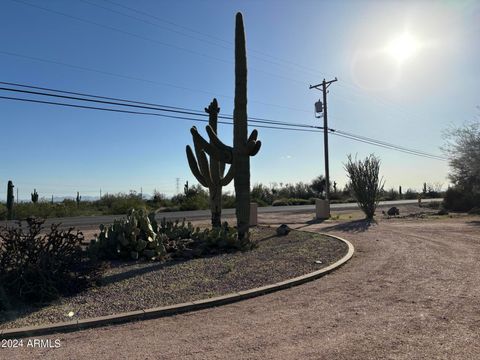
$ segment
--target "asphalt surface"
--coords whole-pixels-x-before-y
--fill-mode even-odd
[[[47,226],[53,223],[60,223],[66,227],[74,227],[83,228],[97,226],[101,224],[108,224],[113,223],[114,219],[122,218],[122,215],[104,215],[102,216],[86,216],[62,218],[55,218],[47,219],[46,224]],[[201,219],[206,218],[210,218],[210,210],[196,210],[194,211],[160,212],[155,216],[159,221],[163,218],[170,219],[180,219],[185,218],[189,220]],[[315,205],[292,205],[290,206],[280,206],[258,207],[258,214],[264,213],[295,212],[315,211]],[[416,204],[418,200],[396,200],[394,201],[383,201],[379,203],[379,207],[383,207],[396,206],[410,204]],[[339,210],[358,209],[357,203],[344,203],[342,204],[331,204],[331,210]],[[235,214],[235,209],[223,209],[221,214],[226,216]],[[423,199],[422,203],[434,201],[441,201],[444,199]],[[3,225],[7,222],[3,221],[0,225]]]

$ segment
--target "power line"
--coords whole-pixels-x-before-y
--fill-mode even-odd
[[[161,45],[175,48],[184,51],[196,54],[197,55],[226,63],[232,63],[231,61],[218,58],[175,45],[163,42],[117,28],[85,19],[72,15],[26,2],[21,0],[10,0],[12,1],[36,8],[79,21],[104,28],[148,41],[159,43]],[[169,24],[186,30],[193,33],[202,35],[227,44],[232,45],[232,42],[225,40],[173,22],[163,19],[151,14],[111,1],[104,0],[114,5],[128,10]],[[124,16],[156,26],[202,41],[206,42],[206,40],[197,38],[191,35],[163,27],[157,24],[148,21],[107,7],[92,3],[86,0],[82,0],[83,2]],[[313,74],[319,74],[316,69],[310,68],[296,62],[278,58],[267,53],[252,49],[251,51],[276,60],[277,62],[261,59],[281,66],[281,62],[291,65],[309,72]],[[364,96],[375,99],[380,103],[384,105],[388,105],[388,103],[397,107],[405,114],[409,115],[400,104],[388,100],[384,98],[372,95],[367,95],[358,91],[363,90],[356,84],[345,80],[347,86]],[[262,72],[268,75],[284,79],[304,85],[307,81],[301,81],[281,75],[268,72],[258,69],[251,68],[251,70]],[[297,111],[306,111],[278,105],[258,102],[268,106],[278,106]],[[190,89],[169,84],[160,84],[166,86],[172,86],[186,90]],[[208,43],[225,48],[225,46],[208,41]]]
[[[196,36],[162,26],[156,23],[134,16],[125,13],[108,7],[93,3],[87,0],[80,0],[85,3],[125,17],[133,19],[162,29],[206,43],[211,45],[216,46],[229,50],[233,48],[233,43],[228,41],[220,40],[223,42],[228,44],[228,47],[219,43],[219,38],[214,37],[218,42],[214,42],[209,40],[202,39]],[[132,8],[111,2],[111,3],[134,12],[143,14],[143,15],[151,17],[158,21],[165,22],[178,27],[186,28],[170,21],[166,21],[157,17],[137,10]],[[268,72],[252,67],[249,68],[252,70],[260,72],[273,76],[286,79],[295,82],[302,84],[306,83],[299,80]],[[279,62],[265,59],[259,56],[253,55],[251,54],[250,56],[265,62],[279,66],[283,65]],[[265,53],[254,50],[249,50],[252,52],[262,54],[262,56],[273,57]],[[196,35],[201,34],[205,34],[188,28],[187,29],[191,32],[195,33]],[[209,37],[208,35],[203,35]]]
[[[130,7],[115,2],[110,0],[104,0],[104,1],[114,5],[128,10],[135,13],[143,15],[161,22],[169,24],[175,26],[193,33],[201,35],[222,43],[227,44],[231,47],[233,47],[233,42],[229,41],[213,35],[202,32],[197,29],[193,29],[168,20],[159,17],[149,13]],[[319,74],[318,70],[311,68],[305,66],[290,60],[281,59],[270,54],[266,52],[254,49],[250,49],[249,51],[275,60],[274,62],[263,59],[257,56],[252,56],[261,60],[281,66],[281,63],[287,64],[290,66],[294,66],[306,72],[317,75]],[[224,46],[217,43],[208,42],[211,44],[214,44],[221,47],[225,48]],[[135,17],[135,19],[149,23],[144,20]],[[129,15],[123,13],[123,15],[128,17]],[[113,8],[109,10],[114,11]]]
[[[393,146],[397,149],[399,149],[411,152],[415,152],[422,155],[439,158],[442,159],[446,159],[446,158],[418,150],[413,149],[404,147],[403,146],[395,145],[392,144],[384,141],[374,139],[367,137],[354,134],[340,130],[336,130],[335,132],[344,135],[348,136],[352,136],[366,141],[375,142],[379,144],[392,147]]]
[[[204,122],[208,123],[208,120],[188,117],[169,115],[155,113],[135,111],[115,109],[73,104],[57,102],[38,100],[14,97],[0,96],[0,99],[43,104],[50,105],[60,106],[93,110],[97,110],[111,112],[132,114],[139,115],[155,116],[167,118],[184,120],[191,121]],[[312,129],[301,129],[277,126],[256,125],[256,127],[261,128],[280,130],[302,131],[307,132],[318,132]],[[229,125],[232,125],[232,122],[218,121],[218,123]]]
[[[28,3],[21,0],[10,0],[12,1],[36,8],[45,11],[49,12],[79,21],[85,23],[106,29],[143,40],[155,43],[164,46],[169,47],[192,54],[220,62],[229,64],[233,64],[233,61],[223,59],[176,45],[157,40],[158,39],[151,38],[118,28],[82,18],[59,11]],[[304,85],[307,83],[295,79],[272,73],[256,68],[250,67],[250,70],[257,71],[278,78],[282,78]]]
[[[393,144],[389,146],[376,142],[372,141],[368,141],[357,137],[351,136],[346,135],[332,131],[332,135],[334,135],[352,140],[384,148],[401,152],[421,157],[433,159],[434,160],[447,161],[448,159],[433,155],[432,156],[419,153],[418,153],[413,150],[411,151],[400,148]]]
[[[200,89],[195,89],[174,84],[157,81],[149,79],[116,73],[92,68],[79,65],[71,64],[55,60],[48,59],[12,52],[0,50],[0,54],[46,63],[63,66],[78,70],[96,73],[124,79],[148,83],[155,85],[169,87],[191,92],[207,94],[207,95],[220,97],[224,98],[233,99],[233,97],[229,95],[220,94]],[[274,104],[257,100],[251,99],[250,102],[256,103],[267,106],[286,109],[298,112],[311,113],[305,110],[283,105]]]
[[[0,81],[0,84],[5,84],[18,87],[34,89],[42,89],[47,91],[60,93],[63,94],[76,94],[93,98],[114,100],[116,101],[110,101],[90,99],[41,92],[0,87],[0,90],[24,93],[35,95],[55,97],[60,98],[81,101],[85,101],[111,105],[122,106],[145,109],[177,113],[197,116],[208,117],[207,113],[192,109],[176,107],[123,99],[75,92],[22,84]],[[320,128],[316,126],[304,124],[295,124],[263,118],[253,117],[249,117],[249,120],[255,123],[261,123],[281,125],[309,128]],[[218,118],[233,120],[233,115],[222,115]],[[133,105],[135,104],[142,104],[140,105]]]
[[[50,88],[42,87],[34,85],[30,85],[8,82],[0,81],[0,84],[19,87],[34,89],[67,94],[83,96],[96,98],[110,100],[119,101],[129,103],[161,107],[182,110],[188,110],[190,109],[179,107],[166,105],[162,105],[145,102],[136,101],[119,98],[102,96],[100,95],[94,95],[85,93],[69,91]]]
[[[97,106],[90,106],[66,103],[14,97],[0,96],[0,99],[19,101],[51,105],[102,111],[140,115],[155,116],[172,119],[203,122],[208,122],[208,120],[194,117],[161,114],[154,112],[137,111],[103,107]],[[413,155],[439,160],[446,161],[447,159],[443,157],[431,154],[418,150],[405,147],[344,131],[329,128],[328,130],[334,135],[346,138],[352,140]],[[177,110],[173,107],[167,105],[168,109],[163,109],[155,104],[151,107],[136,105],[132,105],[132,103],[145,103],[137,101],[121,99],[117,100],[127,102],[128,104],[100,100],[80,98],[77,97],[43,93],[35,91],[31,91],[7,88],[0,88],[0,90],[20,92],[29,94],[50,96],[78,101],[87,101],[118,106],[128,106],[138,108],[146,108],[150,110],[163,111],[167,111],[182,114],[186,112],[182,110]],[[270,125],[255,125],[259,128],[263,128],[279,130],[301,131],[308,132],[322,132],[323,127],[319,127],[312,125],[283,122],[268,119],[258,120],[252,120],[257,118],[249,118],[252,123],[265,123]],[[182,109],[189,110],[186,115],[199,116],[204,116],[205,114],[186,108],[177,108]],[[34,88],[41,88],[37,86],[4,82],[0,82],[2,84]],[[113,99],[117,98],[81,93],[84,96]],[[56,90],[49,88],[42,88],[51,91],[57,91],[65,93],[80,94],[75,92],[62,90]],[[219,121],[220,124],[232,125],[232,122],[223,121]],[[225,116],[226,119],[233,119]]]

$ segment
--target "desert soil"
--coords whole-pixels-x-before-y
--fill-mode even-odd
[[[133,261],[115,262],[103,273],[101,286],[95,286],[72,296],[62,298],[42,308],[23,308],[0,313],[0,330],[30,326],[45,325],[79,319],[83,319],[188,302],[237,292],[267,285],[303,275],[323,268],[337,261],[348,253],[348,248],[345,243],[337,239],[313,233],[293,230],[287,236],[276,236],[275,227],[257,227],[250,232],[252,238],[259,246],[251,251],[226,253],[187,260],[171,260],[163,262]]]
[[[311,221],[311,214],[270,214],[259,219],[263,223],[275,224],[285,222],[303,230],[328,232],[348,239],[355,247],[354,257],[344,266],[323,278],[300,286],[222,307],[164,318],[63,334],[44,336],[43,340],[60,340],[60,347],[55,349],[0,349],[0,357],[12,359],[46,358],[51,359],[272,359],[480,359],[480,217],[468,216],[451,218],[447,216],[436,218],[407,217],[402,219],[379,219],[378,225],[366,226],[364,222],[354,220],[359,214],[341,214],[340,220],[321,223]]]

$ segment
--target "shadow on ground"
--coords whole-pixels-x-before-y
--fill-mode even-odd
[[[341,223],[323,228],[322,231],[335,231],[350,232],[357,233],[366,231],[372,226],[377,224],[376,221],[372,221],[363,219],[359,220],[356,220],[348,222]]]

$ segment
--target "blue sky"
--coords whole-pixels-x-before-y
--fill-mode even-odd
[[[336,76],[339,80],[330,87],[328,97],[330,127],[439,155],[443,130],[474,119],[478,112],[480,85],[480,1],[381,2],[377,1],[152,1],[101,0],[69,1],[2,0],[1,5],[0,80],[190,108],[201,110],[216,96],[223,114],[232,114],[234,88],[233,55],[234,18],[236,11],[243,11],[247,38],[249,115],[296,123],[321,124],[313,115],[313,104],[322,95],[319,91],[309,90],[308,86]],[[204,124],[185,121],[15,102],[0,99],[3,138],[0,147],[5,156],[0,166],[0,199],[5,198],[7,180],[12,180],[25,200],[36,187],[41,197],[82,194],[96,196],[101,188],[104,193],[127,192],[131,189],[151,194],[154,188],[168,195],[176,193],[176,178],[180,178],[180,190],[184,182],[197,183],[187,164],[185,146],[192,143],[189,127],[196,125],[204,133]],[[251,160],[251,183],[284,183],[310,180],[324,171],[323,134],[259,129],[263,149]],[[382,159],[381,173],[386,181],[386,187],[421,188],[423,182],[447,184],[448,163],[393,151],[330,135],[330,178],[342,186],[347,181],[343,165],[349,153],[363,157],[373,152]],[[232,126],[222,125],[218,130],[225,143],[232,143]],[[1,96],[13,95],[2,91]]]

